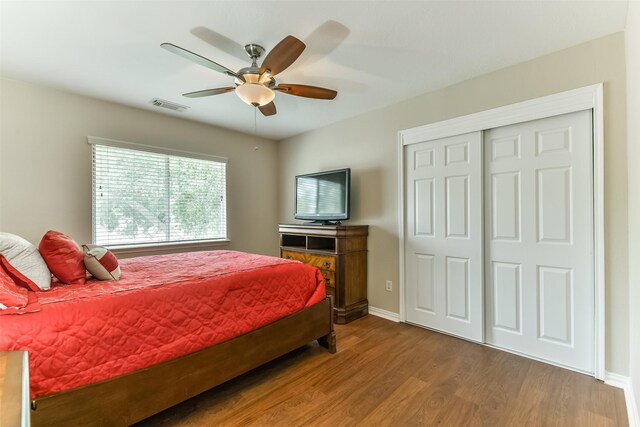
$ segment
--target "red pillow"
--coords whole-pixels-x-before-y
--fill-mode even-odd
[[[10,276],[0,267],[0,314],[4,313],[7,310],[12,311],[12,309],[18,309],[26,307],[28,302],[28,293],[26,289],[18,286],[16,284]],[[0,257],[5,258],[0,255]]]
[[[84,284],[86,281],[86,277],[84,261],[84,255],[79,245],[70,237],[62,233],[54,231],[48,231],[43,237],[39,245],[39,250],[49,269],[55,277],[63,283],[70,284]]]

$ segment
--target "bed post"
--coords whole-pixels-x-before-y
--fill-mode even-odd
[[[330,332],[326,335],[317,339],[318,343],[322,346],[328,349],[329,353],[334,354],[337,350],[336,339],[336,335],[334,330],[333,299],[333,295],[327,295],[327,299],[329,299],[329,308],[330,328]]]

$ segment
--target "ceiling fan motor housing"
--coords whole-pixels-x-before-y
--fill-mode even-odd
[[[261,75],[260,68],[257,64],[257,61],[265,51],[263,47],[257,44],[248,44],[243,47],[250,58],[251,58],[252,62],[251,66],[243,68],[238,71],[238,76],[235,80],[236,87],[246,83],[253,84],[260,84],[266,87],[271,88],[275,87],[275,79],[271,76],[269,70]]]
[[[235,78],[234,83],[238,86],[246,83],[253,84],[260,84],[270,88],[276,87],[276,82],[275,78],[271,77],[267,71],[261,77],[260,72],[260,68],[256,66],[252,66],[243,68],[238,71],[238,78]]]

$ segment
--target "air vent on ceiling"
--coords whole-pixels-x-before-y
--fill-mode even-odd
[[[168,101],[157,98],[153,98],[149,103],[157,107],[166,108],[175,111],[179,112],[183,112],[189,108],[189,107]]]

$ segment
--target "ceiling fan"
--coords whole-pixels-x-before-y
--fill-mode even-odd
[[[276,91],[287,94],[296,96],[319,99],[334,99],[338,93],[334,90],[313,86],[293,84],[279,84],[274,77],[295,62],[305,48],[305,44],[294,36],[289,35],[279,42],[266,56],[261,66],[257,66],[257,61],[265,51],[262,46],[255,44],[247,44],[244,48],[252,62],[251,66],[243,68],[235,72],[215,62],[190,51],[170,43],[162,43],[161,47],[184,58],[211,69],[233,77],[235,86],[231,86],[198,91],[182,94],[186,97],[195,98],[216,95],[234,91],[244,102],[258,108],[266,116],[276,115],[276,108],[273,101]]]

